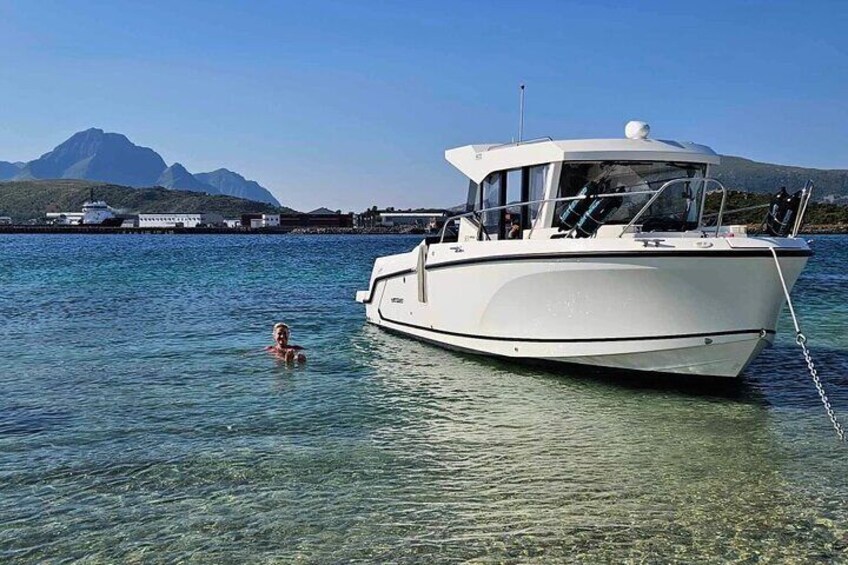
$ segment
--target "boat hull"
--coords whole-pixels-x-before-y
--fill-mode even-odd
[[[368,321],[391,330],[456,349],[503,357],[559,362],[627,370],[728,377],[737,377],[775,336],[777,317],[785,299],[769,247],[776,246],[789,289],[806,264],[809,250],[794,240],[781,247],[779,242],[753,240],[744,247],[716,243],[708,251],[685,241],[675,242],[670,249],[656,250],[620,242],[620,249],[593,250],[590,243],[578,249],[551,251],[543,246],[534,253],[505,241],[494,254],[490,243],[474,243],[461,246],[435,245],[406,254],[378,260],[368,295],[362,295]]]

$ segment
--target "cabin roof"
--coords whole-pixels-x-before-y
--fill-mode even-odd
[[[710,147],[689,142],[648,139],[610,139],[546,140],[518,143],[469,145],[450,149],[445,152],[445,159],[473,181],[479,183],[493,172],[561,161],[583,162],[588,161],[650,161],[696,163],[718,165],[721,159]]]

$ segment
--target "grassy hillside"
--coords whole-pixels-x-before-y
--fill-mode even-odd
[[[805,217],[805,226],[831,226],[848,225],[848,206],[833,204],[810,202]],[[726,206],[726,211],[759,205],[768,204],[771,198],[771,194],[757,194],[735,191],[729,191]],[[731,214],[726,214],[723,223],[728,224],[741,224],[758,225],[762,223],[766,213],[766,208]],[[717,213],[720,203],[720,194],[714,193],[708,195],[705,213]]]
[[[278,208],[272,205],[228,196],[169,190],[160,187],[139,189],[79,180],[37,180],[0,182],[0,216],[10,216],[16,221],[44,218],[46,212],[79,212],[84,201],[89,200],[92,187],[96,199],[106,201],[111,207],[129,213],[217,212],[227,217],[236,217],[244,213],[276,213],[293,211],[288,208]]]
[[[721,165],[713,169],[712,175],[724,183],[728,189],[748,192],[773,194],[783,185],[791,192],[802,188],[807,180],[812,180],[815,186],[813,199],[820,200],[829,195],[848,197],[848,170],[826,170],[762,163],[738,157],[721,156]]]

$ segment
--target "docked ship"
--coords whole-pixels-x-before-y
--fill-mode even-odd
[[[795,193],[778,192],[766,214],[764,235],[749,235],[745,226],[725,222],[733,213],[724,209],[728,190],[710,174],[721,158],[709,147],[695,143],[650,139],[648,124],[630,121],[621,139],[554,140],[549,138],[516,143],[472,145],[446,150],[445,158],[469,179],[467,209],[446,221],[439,236],[427,238],[409,252],[376,259],[367,290],[357,292],[356,300],[364,305],[367,321],[388,330],[456,350],[519,360],[539,360],[634,371],[727,377],[739,376],[753,359],[775,340],[778,316],[785,300],[782,278],[789,292],[812,254],[806,242],[797,236],[813,189],[811,182]],[[707,193],[721,195],[718,213],[704,213]]]
[[[55,212],[46,214],[47,219],[56,225],[76,225],[113,227],[121,225],[123,221],[105,201],[101,200],[94,200],[93,195],[92,198],[84,202],[81,208],[81,212]]]
[[[102,226],[120,225],[122,220],[116,217],[112,209],[108,206],[106,202],[101,200],[92,200],[84,202],[82,209],[83,216],[80,224],[87,225],[104,225]]]

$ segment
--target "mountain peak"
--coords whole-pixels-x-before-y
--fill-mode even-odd
[[[76,133],[52,150],[26,165],[16,177],[20,179],[66,178],[96,180],[134,187],[151,186],[166,167],[164,160],[152,149],[135,145],[125,135],[114,133],[107,133],[98,128],[90,128]]]
[[[256,182],[248,179],[239,174],[224,168],[219,168],[214,171],[206,173],[199,173],[195,175],[197,179],[216,188],[222,194],[264,202],[277,206],[281,206],[277,200],[267,189]]]
[[[203,192],[213,194],[217,194],[218,190],[214,187],[199,180],[193,175],[181,164],[176,162],[164,170],[157,179],[156,185],[171,189],[198,192]]]
[[[22,166],[12,163],[0,162],[0,180],[61,179],[91,180],[133,187],[149,187],[157,185],[173,189],[230,195],[280,206],[279,202],[261,185],[225,168],[221,168],[209,173],[193,175],[180,163],[176,162],[169,167],[158,153],[149,148],[136,145],[123,134],[108,132],[95,126],[75,133],[51,151]]]
[[[24,165],[23,163],[0,161],[0,181],[12,179],[13,178],[20,173],[21,170]]]
[[[239,179],[243,181],[248,181],[245,177],[238,173],[223,167],[213,171],[209,173],[202,173],[205,174],[215,175],[222,176],[230,176]]]
[[[167,168],[177,171],[183,171],[188,172],[186,168],[180,163],[176,162],[171,165]]]

